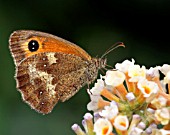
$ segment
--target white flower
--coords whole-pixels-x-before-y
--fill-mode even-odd
[[[73,124],[72,127],[73,130],[77,130],[79,128],[78,124]]]
[[[117,117],[117,115],[119,111],[118,112],[118,107],[116,103],[117,102],[112,101],[110,104],[110,106],[105,106],[104,110],[103,110],[100,112],[99,113],[100,115],[108,119],[113,119],[116,115]]]
[[[170,83],[170,71],[168,72],[167,72],[166,76],[164,78],[164,84]]]
[[[165,76],[170,70],[170,65],[166,64],[164,64],[161,68],[160,66],[160,70]]]
[[[122,72],[127,73],[130,66],[133,66],[135,62],[133,58],[132,61],[132,62],[128,60],[123,61],[125,62],[119,63],[118,63],[115,65],[116,69],[117,69]]]
[[[160,80],[160,85],[162,90],[166,93],[167,93],[167,91],[166,84],[164,80]]]
[[[94,122],[95,122],[100,118],[102,117],[100,116],[99,112],[94,112],[93,116],[94,114]]]
[[[161,133],[161,135],[169,135],[170,134],[170,130],[159,129],[161,130],[159,130]]]
[[[146,124],[145,123],[141,121],[137,126],[137,127],[141,129],[145,129],[146,128]]]
[[[118,115],[115,119],[113,124],[115,127],[116,128],[122,131],[128,130],[127,129],[129,126],[129,121],[127,117],[128,116]]]
[[[128,131],[131,132],[135,126],[136,128],[137,126],[141,120],[141,119],[140,115],[136,114],[133,114],[132,118]]]
[[[152,134],[152,131],[156,129],[157,129],[157,125],[153,123],[151,124],[150,124],[148,128],[147,127],[145,131],[146,135],[147,135],[150,134],[148,135]],[[154,133],[153,135],[155,135]]]
[[[140,78],[145,78],[146,76],[146,70],[145,66],[142,66],[141,69],[139,65],[133,65],[135,66],[130,66],[128,70],[128,76],[130,77],[129,81],[131,82],[135,82],[139,81]]]
[[[147,108],[147,111],[152,114],[156,113],[155,112],[155,110],[151,108]]]
[[[158,77],[158,79],[160,75],[159,72],[160,66],[157,66],[153,68],[152,66],[151,68],[146,70],[146,74],[151,77],[153,78],[154,77]]]
[[[86,132],[91,132],[92,134],[93,130],[93,117],[90,113],[86,113],[84,116],[84,119],[82,120],[82,124]],[[84,134],[83,133],[83,135],[84,135]]]
[[[157,120],[161,122],[162,125],[165,125],[169,123],[170,118],[170,114],[168,108],[164,108],[160,109],[157,109],[155,112],[155,116]]]
[[[110,135],[108,134],[112,133],[113,127],[112,129],[112,125],[109,120],[103,118],[99,118],[94,124],[94,131],[96,134],[97,135]]]
[[[121,83],[122,85],[125,79],[125,77],[124,73],[121,72],[117,70],[118,71],[108,71],[106,72],[105,81],[106,84],[114,87],[119,86]]]
[[[128,100],[129,101],[131,101],[135,99],[135,95],[131,92],[127,94],[126,97]]]
[[[160,69],[161,72],[165,75],[164,80],[164,82],[165,84],[170,82],[170,65],[166,64],[164,64]]]
[[[147,81],[146,79],[143,79],[139,80],[139,82],[137,84],[138,87],[141,91],[143,93],[144,97],[150,97],[151,94],[153,94],[157,93],[159,89],[158,85],[154,82],[150,81]]]
[[[169,135],[170,134],[170,130],[166,130],[162,129],[158,130],[160,129],[154,129],[153,128],[152,133],[151,135]]]
[[[88,120],[93,118],[93,116],[89,113],[87,113],[83,116],[85,117],[83,118]]]
[[[128,135],[142,135],[140,134],[144,131],[143,130],[137,127],[134,127],[130,132]]]
[[[87,108],[90,112],[91,110],[96,111],[98,108],[98,104],[100,99],[102,99],[102,97],[100,96],[90,95],[91,100],[92,101],[87,104]]]
[[[157,108],[161,108],[166,106],[167,100],[167,99],[162,96],[157,97],[159,98],[155,98],[151,101],[151,105],[152,104]]]
[[[103,90],[104,86],[104,81],[101,79],[97,79],[97,83],[95,83],[95,86],[89,91],[94,95],[100,95],[100,92]]]
[[[78,135],[85,135],[85,134],[84,130],[83,132],[79,125],[75,124],[73,124],[72,127],[71,127],[74,132]]]

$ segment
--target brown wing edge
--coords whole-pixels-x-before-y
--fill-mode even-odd
[[[25,34],[23,30],[23,32],[19,32],[15,31],[10,35],[9,42],[9,46],[10,52],[13,58],[14,58],[14,62],[16,66],[20,64],[19,63],[25,58],[25,52],[26,51],[22,50],[21,46],[20,46],[24,39],[26,39],[26,37],[24,37],[20,36]]]

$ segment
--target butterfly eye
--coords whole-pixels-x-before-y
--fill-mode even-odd
[[[37,51],[39,47],[39,43],[35,40],[31,40],[28,44],[28,49],[32,52]]]

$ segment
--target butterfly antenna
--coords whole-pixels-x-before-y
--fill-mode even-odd
[[[118,42],[114,44],[100,57],[102,58],[115,49],[119,47],[125,47],[124,43],[122,42]]]
[[[105,66],[113,69],[113,67],[109,65],[105,64],[107,65]]]
[[[103,69],[100,69],[103,74],[105,74],[105,72],[103,71]],[[105,68],[104,68],[105,69]]]

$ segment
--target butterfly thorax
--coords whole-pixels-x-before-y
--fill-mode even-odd
[[[99,69],[105,68],[107,61],[107,59],[105,58],[93,58],[93,62],[94,60],[97,68],[98,66],[98,70]]]
[[[95,81],[96,77],[97,79],[98,72],[100,69],[105,68],[107,59],[97,58],[92,58],[91,62],[89,62],[87,70],[88,82],[89,84]]]

